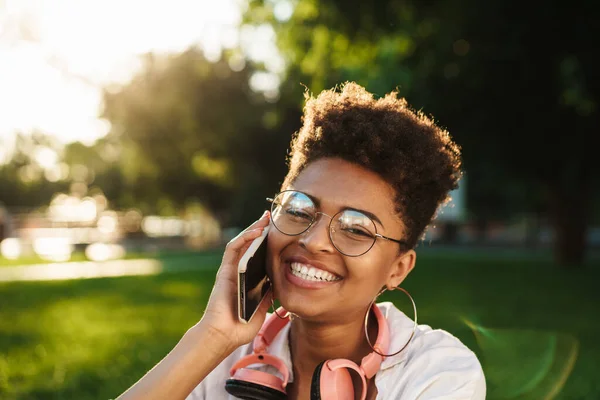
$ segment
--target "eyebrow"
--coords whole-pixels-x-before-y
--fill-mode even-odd
[[[360,209],[353,207],[345,206],[341,208],[343,209],[341,210],[347,210],[359,212],[365,215],[381,225],[382,228],[385,228],[384,224],[381,221],[376,215],[368,211]],[[321,205],[321,204],[320,200],[314,196],[306,193],[304,192],[300,192],[302,193],[309,197],[315,204],[319,209]]]
[[[378,223],[383,227],[381,228],[385,228],[383,224],[376,215],[368,211],[354,208],[350,207],[345,207],[344,210],[348,210],[360,212],[360,213],[364,214],[373,220]]]

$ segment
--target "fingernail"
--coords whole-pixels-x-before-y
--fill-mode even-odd
[[[261,217],[261,219],[266,217],[267,216],[269,211],[267,210],[265,210]]]

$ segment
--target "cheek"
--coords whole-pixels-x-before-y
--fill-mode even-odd
[[[346,264],[355,277],[365,284],[369,281],[369,284],[379,288],[385,285],[388,273],[390,261],[388,257],[380,252],[371,250],[370,252],[360,257],[354,259],[350,258],[346,260]]]
[[[272,272],[273,264],[277,262],[281,252],[294,238],[289,236],[282,234],[273,227],[271,226],[267,239],[267,269]]]
[[[286,245],[287,236],[283,235],[278,231],[275,228],[271,227],[267,237],[268,245],[268,252],[274,254],[275,254]]]

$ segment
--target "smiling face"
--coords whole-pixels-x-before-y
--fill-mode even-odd
[[[358,257],[345,256],[334,247],[329,236],[330,218],[321,214],[309,230],[298,236],[288,236],[275,229],[269,230],[267,264],[276,291],[275,296],[287,310],[303,318],[329,321],[347,317],[353,318],[365,312],[366,308],[383,286],[396,287],[412,269],[416,258],[414,251],[399,252],[399,244],[379,238],[368,252]],[[345,209],[362,210],[373,215],[380,221],[375,223],[378,234],[397,239],[404,239],[404,225],[395,212],[394,191],[382,178],[367,169],[340,159],[326,158],[311,162],[287,188],[305,193],[316,200],[320,212],[332,216]]]

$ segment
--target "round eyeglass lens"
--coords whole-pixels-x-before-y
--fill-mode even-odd
[[[302,193],[293,191],[284,191],[277,195],[272,203],[271,214],[272,221],[276,228],[283,233],[289,235],[299,235],[308,229],[312,223],[316,214],[316,207],[313,201],[306,195]]]
[[[360,212],[352,210],[346,210],[335,215],[330,226],[330,234],[332,242],[337,249],[343,254],[351,256],[359,256],[369,251],[376,241],[376,227],[372,219]]]

